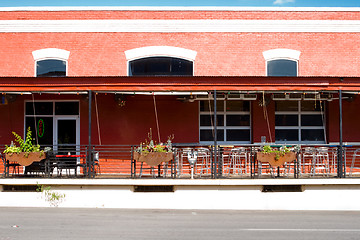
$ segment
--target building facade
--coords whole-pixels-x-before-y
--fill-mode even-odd
[[[239,145],[265,142],[299,144],[339,144],[339,132],[342,127],[343,141],[353,144],[359,143],[360,99],[357,95],[360,89],[360,8],[325,8],[321,9],[301,8],[1,8],[0,13],[0,90],[2,94],[0,136],[0,145],[8,144],[13,138],[12,131],[23,134],[29,125],[36,134],[37,141],[43,145],[57,146],[63,144],[84,145],[90,142],[94,145],[135,145],[142,142],[151,128],[156,141],[166,141],[167,136],[174,135],[174,143],[211,145],[214,140],[214,129],[217,130],[217,143],[227,145]],[[342,112],[339,111],[339,90],[343,91]]]

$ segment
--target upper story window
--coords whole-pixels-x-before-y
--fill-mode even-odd
[[[129,76],[152,76],[156,75],[161,76],[161,75],[166,76],[173,76],[171,75],[180,76],[193,76],[193,63],[190,61],[184,59],[168,57],[149,57],[135,60],[129,62]]]
[[[190,50],[176,47],[162,46],[152,46],[146,47],[138,48],[126,51],[125,54],[128,61],[128,75],[131,76],[193,76],[194,69],[193,64],[196,57],[197,52]]]
[[[39,77],[59,77],[66,76],[66,62],[62,60],[52,59],[49,59],[45,60],[41,60],[36,62],[36,76]]]
[[[287,49],[273,49],[275,50],[270,50],[263,52],[263,55],[266,61],[266,68],[267,76],[297,76],[298,74],[298,61],[300,56],[300,52],[295,50]]]
[[[65,50],[53,48],[46,48],[48,49],[43,49],[32,52],[35,62],[35,76],[40,77],[61,77],[67,75],[67,61],[69,57],[70,52]]]

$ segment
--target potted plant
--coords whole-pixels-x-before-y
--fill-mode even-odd
[[[168,162],[172,160],[173,159],[173,155],[172,142],[173,136],[169,136],[167,141],[165,144],[161,143],[155,144],[152,138],[151,129],[148,135],[148,140],[145,141],[145,143],[140,143],[139,147],[135,149],[134,154],[134,160],[147,163],[149,166],[154,167],[158,165],[163,162]]]
[[[20,165],[24,166],[28,166],[34,162],[38,162],[46,158],[46,155],[44,151],[40,149],[40,145],[33,145],[32,140],[32,133],[30,127],[27,130],[26,136],[25,140],[20,137],[17,133],[13,132],[12,132],[15,137],[15,142],[19,144],[19,146],[18,146],[12,141],[10,146],[6,146],[4,151],[7,160],[12,161],[18,162]]]
[[[262,162],[266,162],[270,164],[273,167],[278,167],[282,165],[286,162],[291,162],[295,160],[296,156],[295,152],[291,150],[285,146],[283,146],[278,149],[271,148],[268,144],[263,147],[263,149],[261,152],[257,152],[257,160]]]

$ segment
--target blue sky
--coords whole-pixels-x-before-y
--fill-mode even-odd
[[[264,6],[271,7],[269,6],[296,7],[360,7],[360,0],[181,0],[183,1],[175,0],[110,0],[45,0],[0,0],[0,7],[34,6],[248,6]]]

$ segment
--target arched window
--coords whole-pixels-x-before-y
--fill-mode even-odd
[[[48,48],[46,49],[37,50],[32,52],[35,62],[35,75],[38,77],[62,77],[67,75],[67,61],[69,57],[70,52],[65,50],[53,48]]]
[[[300,56],[300,52],[295,50],[287,49],[272,49],[274,50],[270,50],[263,52],[263,55],[266,61],[266,75],[269,76],[297,76],[298,74],[298,61]]]
[[[66,76],[66,61],[54,59],[48,59],[46,60],[41,60],[36,62],[36,76],[39,77],[61,77]]]
[[[149,57],[147,58],[143,58],[135,60],[129,62],[129,76],[193,76],[193,62],[184,59],[169,57]]]
[[[128,61],[128,75],[131,76],[192,76],[194,71],[193,64],[197,53],[194,51],[182,48],[166,46],[151,46],[149,47],[145,47],[129,50],[125,52],[126,58]]]
[[[273,60],[267,61],[267,76],[297,76],[297,61],[290,60],[284,59],[276,59],[278,60]]]

